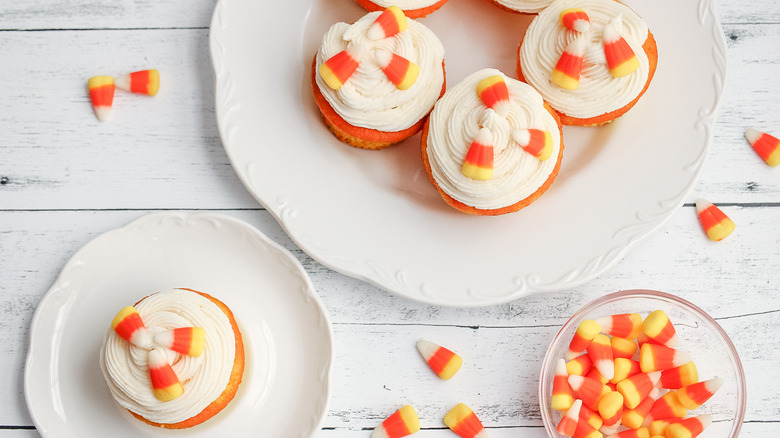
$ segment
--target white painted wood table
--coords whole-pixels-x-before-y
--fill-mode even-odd
[[[24,402],[22,379],[32,313],[68,259],[89,240],[153,211],[219,212],[245,220],[291,251],[301,261],[330,313],[335,334],[334,367],[329,411],[318,437],[366,437],[383,418],[405,402],[413,401],[422,419],[421,437],[453,437],[440,421],[449,406],[468,399],[494,437],[544,436],[536,397],[538,369],[548,342],[571,314],[588,301],[614,290],[641,288],[669,291],[693,302],[714,316],[733,339],[746,371],[748,400],[742,437],[780,436],[780,170],[768,167],[753,153],[742,134],[749,126],[780,134],[780,5],[776,0],[718,1],[718,12],[729,48],[726,89],[706,164],[690,196],[668,222],[630,251],[616,266],[584,285],[568,291],[526,298],[505,305],[472,309],[445,308],[411,302],[321,266],[295,246],[271,216],[244,190],[225,155],[215,123],[214,88],[208,49],[209,24],[215,0],[143,1],[75,0],[66,2],[30,0],[0,3],[0,438],[38,436]],[[84,81],[92,75],[157,67],[163,74],[161,93],[155,98],[124,98],[115,102],[114,121],[102,125],[92,116]],[[471,367],[446,385],[431,379],[410,380],[404,369],[422,370],[412,342],[427,337],[458,348]],[[700,231],[692,201],[701,196],[721,206],[737,225],[737,232],[720,243],[710,242]]]

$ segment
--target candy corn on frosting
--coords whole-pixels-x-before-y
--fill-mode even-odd
[[[100,366],[111,393],[117,402],[139,419],[154,426],[172,429],[186,428],[202,423],[221,411],[234,397],[242,378],[244,367],[244,355],[242,338],[231,312],[222,302],[206,294],[186,289],[172,289],[147,296],[133,306],[120,309],[112,321],[107,321],[108,331],[100,355]]]
[[[421,130],[423,121],[444,89],[444,50],[441,43],[431,30],[422,24],[406,17],[399,7],[391,7],[382,11],[371,12],[352,24],[336,23],[327,31],[315,56],[312,75],[315,100],[330,129],[340,140],[353,146],[371,149],[381,149],[411,136]]]
[[[658,55],[654,38],[642,18],[624,4],[614,0],[555,0],[534,19],[527,30],[518,51],[518,76],[535,87],[560,117],[564,125],[592,126],[610,122],[630,109],[647,89],[655,71]]]
[[[385,9],[391,6],[395,6],[401,9],[408,18],[419,18],[424,17],[442,7],[449,0],[357,0],[355,1],[369,11],[376,11]]]
[[[424,165],[430,179],[446,202],[459,211],[479,215],[496,215],[517,211],[537,199],[549,186],[557,174],[561,161],[563,148],[560,126],[554,114],[546,106],[541,96],[529,85],[508,77],[496,69],[484,69],[471,74],[458,84],[450,88],[436,104],[425,127],[422,138],[422,152]]]

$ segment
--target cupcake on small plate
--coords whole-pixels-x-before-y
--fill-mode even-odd
[[[556,0],[531,21],[518,50],[518,76],[536,88],[553,109],[557,111],[564,125],[592,126],[607,123],[621,116],[634,106],[647,89],[655,73],[658,57],[656,42],[647,25],[638,14],[620,2],[613,0]]]
[[[554,0],[493,0],[494,4],[502,9],[512,12],[519,13],[534,14],[538,13],[549,5]]]
[[[484,69],[471,74],[458,84],[448,90],[436,104],[424,128],[422,138],[422,155],[424,167],[431,181],[445,202],[460,212],[477,215],[499,215],[516,211],[531,204],[551,186],[559,171],[563,153],[561,126],[556,114],[546,104],[539,93],[528,84],[509,78],[496,69]]]
[[[442,7],[449,0],[355,0],[368,11],[380,11],[392,6],[396,6],[400,8],[408,18],[422,18]]]
[[[311,79],[314,97],[327,125],[340,141],[356,147],[370,149],[381,149],[404,140],[420,131],[426,117],[445,89],[444,50],[442,44],[432,31],[419,22],[407,18],[398,7],[391,7],[381,12],[371,12],[352,24],[335,23],[325,35],[312,63]]]
[[[138,419],[152,426],[168,429],[184,429],[203,423],[224,409],[234,397],[242,380],[245,362],[242,336],[231,311],[224,303],[207,294],[188,289],[172,289],[150,295],[121,310],[112,321],[100,354],[101,369],[110,391],[116,401]]]

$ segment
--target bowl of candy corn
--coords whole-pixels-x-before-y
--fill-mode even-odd
[[[553,339],[543,361],[539,397],[543,422],[550,437],[602,438],[691,438],[738,437],[746,408],[744,372],[736,350],[728,336],[715,320],[694,304],[668,293],[646,290],[626,290],[606,295],[584,306],[567,321]]]

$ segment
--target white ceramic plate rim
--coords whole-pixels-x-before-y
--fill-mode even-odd
[[[24,380],[25,398],[29,412],[38,431],[43,436],[88,436],[96,430],[68,430],[63,426],[64,409],[52,394],[59,393],[60,380],[75,377],[67,371],[57,370],[60,351],[59,340],[64,335],[56,329],[66,320],[74,301],[90,287],[81,280],[96,275],[97,269],[106,268],[98,259],[111,259],[118,256],[112,248],[126,248],[142,252],[151,247],[161,253],[191,251],[196,254],[185,267],[172,262],[161,269],[170,272],[147,280],[153,283],[168,283],[182,273],[186,276],[198,271],[209,271],[215,265],[197,261],[198,253],[209,239],[219,239],[225,246],[246,251],[234,255],[222,253],[225,265],[215,264],[223,268],[246,256],[270,257],[273,261],[268,267],[253,264],[251,271],[244,268],[247,276],[258,279],[263,275],[271,283],[280,285],[280,290],[269,293],[287,294],[300,305],[294,308],[273,310],[280,313],[294,312],[307,321],[290,323],[297,326],[306,338],[297,340],[290,334],[267,335],[278,328],[259,318],[238,318],[239,312],[253,314],[259,313],[243,307],[238,292],[232,295],[232,309],[243,332],[247,364],[243,381],[234,400],[217,416],[200,426],[174,432],[183,436],[210,436],[214,433],[228,433],[232,436],[254,436],[266,429],[261,420],[269,405],[289,413],[299,430],[287,430],[291,436],[307,437],[319,431],[327,413],[331,381],[333,346],[333,330],[328,314],[303,267],[291,253],[245,222],[226,215],[210,213],[189,214],[164,212],[143,216],[121,228],[107,232],[89,242],[76,253],[63,268],[58,278],[38,305],[32,320]],[[277,359],[278,353],[266,353],[278,347],[294,350],[304,349],[308,342],[316,342],[318,347],[302,352],[307,375],[293,377],[313,385],[299,388],[300,396],[310,399],[304,404],[282,406],[266,401],[278,394],[278,388],[270,389],[273,385],[263,385],[262,380],[285,373],[285,363],[290,359]],[[158,436],[169,432],[139,423],[117,405],[112,407],[122,418],[112,426],[116,431],[128,429],[130,436]],[[129,266],[106,271],[108,276],[125,277]],[[238,284],[246,279],[219,279],[229,287],[244,288]],[[178,233],[173,241],[157,243],[172,232]],[[242,421],[249,421],[252,427],[237,422],[240,413],[244,413]],[[102,376],[98,376],[102,389],[108,392]],[[154,290],[139,292],[137,299]],[[286,345],[273,346],[282,339]],[[81,416],[80,407],[71,407]],[[294,387],[284,391],[295,392]]]
[[[313,258],[328,267],[407,298],[431,304],[470,307],[505,303],[532,293],[566,290],[591,280],[618,262],[631,247],[665,223],[689,195],[704,163],[724,85],[726,66],[724,37],[715,12],[714,0],[688,3],[626,1],[648,21],[659,45],[659,68],[649,90],[633,110],[616,123],[583,134],[585,128],[564,128],[564,138],[586,141],[606,135],[623,143],[632,135],[651,134],[639,141],[647,148],[658,148],[668,161],[645,178],[655,181],[639,188],[633,198],[616,196],[600,187],[612,176],[616,185],[633,185],[641,172],[632,169],[645,161],[645,155],[623,156],[623,150],[609,152],[620,157],[602,157],[579,174],[572,174],[567,159],[577,142],[568,142],[560,175],[547,194],[527,209],[501,218],[465,218],[444,210],[425,177],[413,172],[398,187],[369,180],[384,170],[370,165],[374,157],[330,145],[337,142],[312,112],[313,102],[306,87],[307,67],[317,46],[306,26],[321,26],[323,6],[345,9],[349,1],[319,0],[280,4],[264,3],[262,12],[275,19],[273,24],[261,25],[254,17],[256,8],[250,0],[219,0],[210,27],[210,49],[215,76],[217,125],[227,154],[243,185],[279,222],[294,242]],[[456,255],[449,243],[462,237],[479,220],[479,227],[505,234],[505,239],[493,236],[494,247],[483,247],[469,239]],[[534,224],[539,233],[554,236],[542,243],[521,233],[505,233],[509,222]],[[452,1],[424,20],[442,37],[449,30],[433,27],[452,8],[477,7]],[[521,254],[516,266],[501,266],[516,253],[500,248],[499,241],[513,248],[530,248],[531,255]],[[331,210],[323,201],[323,193],[341,193],[358,201],[352,206],[333,197]],[[537,227],[555,214],[574,218],[568,223]],[[583,208],[597,212],[582,225],[575,222]],[[590,187],[603,197],[586,204],[577,201],[590,194]],[[390,155],[389,161],[404,160],[404,152],[378,152]],[[360,233],[367,222],[375,225],[378,233]],[[566,228],[581,225],[584,232],[574,236]],[[432,244],[411,252],[408,247],[428,241]],[[685,126],[666,129],[665,123],[678,123],[683,118]],[[454,84],[461,78],[448,72],[448,84]],[[678,141],[681,153],[664,145]],[[342,21],[357,18],[351,8]],[[614,141],[604,141],[604,150],[615,147]],[[320,156],[322,142],[332,149]],[[423,186],[409,188],[408,178]],[[457,54],[447,53],[448,66]],[[366,213],[366,204],[380,213]],[[697,70],[681,67],[696,64]],[[279,126],[292,126],[289,133]],[[311,163],[299,157],[312,156]],[[588,234],[599,241],[587,241]]]

